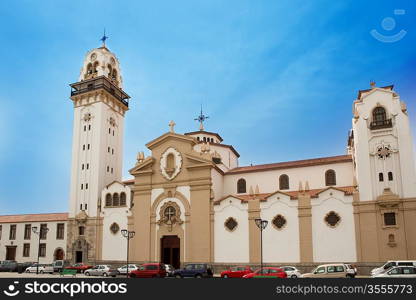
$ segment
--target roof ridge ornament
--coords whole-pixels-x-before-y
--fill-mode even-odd
[[[376,86],[376,82],[372,80],[371,79],[370,84],[370,85],[373,90]]]
[[[110,37],[106,36],[106,31],[104,27],[104,30],[103,37],[99,40],[102,41],[103,45],[102,43],[102,47],[106,47],[105,41]]]
[[[193,120],[200,122],[200,126],[199,129],[200,131],[204,131],[204,127],[203,122],[210,117],[203,114],[202,106],[201,104],[201,108],[200,115],[196,118]]]

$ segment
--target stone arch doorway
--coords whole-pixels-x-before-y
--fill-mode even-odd
[[[56,250],[55,248],[54,255],[54,260],[64,260],[64,252],[62,248],[57,248]]]
[[[180,267],[180,239],[178,236],[174,235],[166,235],[161,238],[161,248],[160,246],[161,252],[161,257],[160,261],[165,264],[170,264],[176,269]]]

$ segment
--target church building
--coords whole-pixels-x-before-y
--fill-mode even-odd
[[[124,229],[135,232],[135,236],[130,240],[129,259],[134,262],[164,262],[177,267],[189,262],[206,262],[214,265],[259,264],[261,256],[265,264],[305,264],[329,262],[381,262],[392,259],[416,259],[416,179],[412,136],[406,106],[392,86],[378,87],[373,82],[369,89],[359,91],[352,105],[352,128],[349,133],[346,153],[338,156],[247,166],[240,166],[238,148],[226,143],[220,134],[204,129],[204,116],[201,111],[199,130],[182,133],[175,132],[175,122],[167,123],[167,131],[144,145],[151,151],[149,157],[139,151],[135,165],[127,167],[133,179],[123,181],[122,176],[124,118],[128,113],[130,96],[124,91],[120,64],[116,56],[104,45],[87,53],[77,82],[72,84],[70,97],[74,106],[71,184],[66,229],[65,258],[72,262],[121,263],[126,260],[127,241],[120,231]],[[257,224],[260,219],[268,222],[262,232]]]

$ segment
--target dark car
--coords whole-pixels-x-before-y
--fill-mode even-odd
[[[16,272],[18,267],[18,263],[16,261],[12,260],[4,260],[6,261],[2,261],[0,265],[0,272]]]
[[[128,276],[131,278],[163,278],[167,276],[165,265],[161,263],[149,263],[141,265],[140,265],[137,270],[130,271]]]
[[[207,264],[188,264],[182,269],[175,270],[173,276],[177,278],[191,277],[198,278],[209,278],[213,277],[213,272],[211,266]]]

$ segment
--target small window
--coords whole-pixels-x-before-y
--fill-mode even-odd
[[[88,151],[90,148],[90,144],[88,144],[87,149]]]
[[[114,129],[112,133],[113,135],[114,137]]]
[[[89,167],[89,164],[87,163],[86,168],[88,171]]]
[[[111,134],[111,128],[109,128],[108,132],[109,130],[109,134]]]
[[[84,125],[84,131],[86,131],[86,125]]]
[[[378,107],[376,107],[373,111],[373,121],[379,123],[381,123],[386,120],[386,112],[384,108],[380,106]]]
[[[120,206],[125,206],[126,204],[126,194],[123,192],[121,192],[120,197]]]
[[[82,164],[82,170],[84,170],[84,164]]]
[[[112,206],[112,198],[110,193],[107,193],[106,198],[105,206]]]
[[[85,227],[83,226],[79,226],[79,235],[82,236],[85,234]]]
[[[83,146],[83,150],[85,150],[85,143]]]
[[[88,125],[88,130],[91,130],[91,125]]]
[[[393,173],[392,172],[388,172],[388,179],[389,181],[393,181]]]
[[[85,188],[88,189],[88,183],[86,183]]]
[[[45,243],[41,243],[39,246],[39,256],[42,257],[46,257],[46,245]]]
[[[81,184],[81,190],[83,190],[83,184]]]
[[[113,168],[111,168],[111,172],[113,175]]]
[[[246,180],[242,178],[237,181],[237,193],[246,193]]]
[[[112,154],[114,155],[114,147],[112,150]]]
[[[29,257],[30,255],[30,245],[29,243],[25,243],[23,246],[23,257]]]
[[[16,225],[10,225],[9,240],[15,240],[16,238]]]
[[[383,182],[384,180],[384,174],[383,173],[379,173],[379,182]]]
[[[114,193],[113,196],[113,206],[119,206],[120,204],[119,200],[119,196],[118,193]]]
[[[30,240],[31,238],[31,224],[27,224],[25,225],[24,238],[26,240]]]
[[[325,180],[326,186],[332,186],[336,185],[336,174],[334,170],[330,169],[325,172]]]
[[[279,190],[285,190],[289,189],[289,179],[288,175],[284,174],[279,177]]]
[[[65,224],[63,223],[58,223],[57,226],[56,239],[64,239]]]
[[[1,241],[2,231],[2,225],[0,225],[0,239]]]
[[[273,220],[272,221],[273,226],[277,229],[280,230],[285,226],[287,222],[283,215],[278,214],[280,215],[275,216]]]
[[[47,224],[41,224],[40,227],[40,239],[42,240],[46,240],[47,238],[48,229],[47,228]]]
[[[331,227],[336,227],[339,223],[341,219],[339,215],[336,212],[332,211],[325,216],[325,222]]]
[[[384,222],[385,226],[395,226],[396,224],[396,217],[394,212],[389,212],[391,213],[384,213]]]
[[[234,231],[238,225],[237,221],[233,218],[231,217],[227,219],[224,224],[225,228],[229,231]]]
[[[110,147],[108,147],[108,153],[110,153]]]
[[[85,204],[85,210],[87,210],[88,204]]]

